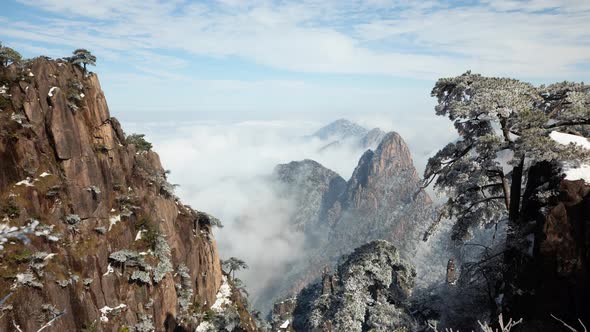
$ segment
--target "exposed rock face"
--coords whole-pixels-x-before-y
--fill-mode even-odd
[[[2,306],[0,330],[11,331],[16,323],[24,331],[35,331],[59,312],[66,311],[52,325],[54,330],[69,331],[91,330],[114,331],[124,327],[163,331],[197,324],[195,308],[205,310],[215,302],[222,278],[215,241],[212,236],[209,217],[182,204],[171,192],[157,154],[150,151],[138,151],[135,146],[127,143],[118,121],[111,117],[96,74],[86,74],[78,67],[59,61],[37,58],[18,69],[15,65],[0,70],[0,86],[7,85],[10,93],[1,95],[0,130],[0,226],[27,229],[28,244],[12,238],[0,252],[0,298],[12,293]]]
[[[285,185],[286,190],[285,194],[293,198],[297,206],[297,210],[292,219],[292,223],[296,229],[305,232],[310,238],[308,242],[316,246],[326,239],[325,235],[330,229],[328,212],[338,200],[341,194],[346,189],[346,181],[336,173],[324,167],[320,164],[312,160],[303,160],[280,165],[275,168],[274,174],[277,180]]]
[[[390,243],[386,241],[373,241],[358,248],[339,265],[334,275],[325,275],[322,282],[311,285],[300,292],[297,298],[297,304],[293,312],[292,320],[294,329],[298,331],[393,331],[404,328],[408,331],[415,331],[416,323],[409,313],[406,302],[414,284],[415,272],[413,268],[402,261],[399,256],[397,249]]]
[[[408,149],[402,138],[395,132],[386,135],[375,151],[368,150],[361,158],[350,180],[345,183],[338,175],[313,161],[294,162],[276,167],[277,179],[283,183],[298,206],[292,222],[298,227],[305,229],[308,250],[301,261],[291,267],[275,287],[271,287],[262,295],[258,305],[267,301],[287,296],[292,296],[309,283],[319,278],[325,266],[333,266],[340,256],[348,254],[355,248],[373,240],[384,239],[396,243],[403,259],[411,259],[415,246],[420,241],[421,231],[431,223],[432,213],[431,201],[427,194],[422,191],[417,195],[420,182]]]
[[[517,261],[518,265],[511,265],[506,278],[510,284],[504,297],[504,310],[514,317],[522,317],[531,330],[560,330],[564,327],[548,315],[552,314],[578,329],[577,319],[582,319],[586,325],[590,312],[588,304],[590,300],[590,219],[590,186],[582,180],[574,181],[561,180],[558,168],[548,163],[542,163],[530,169],[529,179],[523,200],[522,214],[524,223],[528,223],[530,232],[521,236],[530,240],[523,244],[522,255]],[[546,200],[544,194],[549,190],[554,190],[558,194]]]
[[[341,252],[353,248],[373,239],[384,239],[397,243],[402,255],[411,254],[411,243],[418,242],[418,228],[428,224],[432,215],[431,201],[427,194],[423,192],[416,194],[420,185],[420,181],[413,163],[409,149],[399,134],[391,132],[384,137],[381,143],[375,151],[368,150],[361,158],[340,200],[340,206],[335,206],[331,212],[336,215],[336,222],[331,235],[331,242],[335,244],[334,249]]]

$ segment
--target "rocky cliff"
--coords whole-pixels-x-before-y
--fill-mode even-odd
[[[286,330],[307,331],[414,331],[417,325],[416,321],[412,318],[405,302],[410,295],[414,284],[415,272],[413,268],[402,261],[396,248],[388,241],[373,241],[358,248],[345,258],[334,273],[324,273],[321,281],[305,288],[294,298],[278,304],[274,314],[280,318],[274,320]]]
[[[517,244],[518,259],[513,259],[504,277],[508,284],[503,300],[503,310],[513,317],[523,318],[529,331],[539,330],[556,331],[565,329],[552,315],[577,328],[579,318],[587,325],[590,314],[588,303],[590,299],[590,230],[590,186],[583,180],[572,181],[562,180],[560,168],[556,164],[544,162],[532,167],[529,173],[529,179],[523,198],[521,222],[528,226],[523,228],[527,233],[518,235],[525,240]]]
[[[182,204],[174,195],[158,156],[137,142],[128,142],[118,121],[111,116],[97,76],[61,60],[37,59],[0,69],[0,211],[0,311],[0,330],[37,331],[44,323],[53,322],[48,331],[170,331],[198,325],[219,315],[231,301],[219,302],[223,276],[214,239],[211,232],[212,220],[209,216]],[[254,330],[255,326],[242,307],[234,330]]]

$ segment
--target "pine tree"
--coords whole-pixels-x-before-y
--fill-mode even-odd
[[[6,67],[11,64],[20,62],[22,59],[22,55],[21,57],[20,53],[11,48],[2,45],[1,41],[0,43],[0,66]]]
[[[72,57],[68,58],[69,61],[74,64],[83,65],[84,72],[86,72],[86,66],[89,65],[95,66],[96,64],[96,60],[97,60],[95,56],[91,54],[91,52],[85,49],[76,49],[73,53]]]
[[[232,275],[232,278],[235,279],[235,271],[238,271],[242,269],[246,269],[249,267],[248,266],[244,261],[240,259],[235,257],[231,257],[231,258],[222,261],[221,263],[224,268],[228,270],[228,275]]]
[[[485,224],[494,224],[506,219],[513,230],[519,227],[521,197],[529,168],[543,161],[567,160],[572,163],[589,162],[590,153],[579,145],[561,145],[549,136],[553,131],[573,133],[584,137],[588,137],[590,122],[590,86],[579,83],[564,82],[538,87],[514,79],[485,77],[469,72],[457,77],[439,79],[432,92],[432,96],[437,98],[436,114],[447,117],[453,121],[460,139],[448,144],[429,160],[424,175],[424,187],[432,184],[447,195],[448,199],[439,214],[454,221],[452,236],[456,241],[468,238],[471,228]]]

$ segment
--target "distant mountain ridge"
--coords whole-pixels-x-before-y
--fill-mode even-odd
[[[329,143],[323,146],[320,150],[323,151],[333,148],[342,146],[343,142],[352,142],[354,146],[363,149],[376,148],[386,134],[384,131],[379,128],[368,129],[353,122],[346,119],[339,119],[317,130],[311,137],[318,138],[322,140],[329,141]]]

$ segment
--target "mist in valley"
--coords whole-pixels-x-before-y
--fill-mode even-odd
[[[183,201],[197,209],[210,213],[221,220],[224,227],[216,230],[215,235],[223,260],[233,256],[244,259],[250,268],[238,272],[237,276],[243,280],[254,303],[260,293],[286,272],[292,263],[305,256],[306,248],[303,234],[293,228],[290,222],[294,212],[294,203],[289,198],[279,194],[282,188],[272,178],[273,169],[279,164],[306,159],[311,159],[334,171],[347,180],[351,175],[365,149],[356,145],[352,139],[344,139],[336,146],[325,148],[333,139],[323,140],[310,135],[328,122],[317,120],[280,121],[275,120],[176,123],[145,122],[127,123],[125,127],[132,131],[145,133],[159,153],[163,163],[171,172],[169,179],[171,183],[178,184],[176,193]],[[385,131],[398,131],[410,146],[416,167],[421,173],[430,154],[438,149],[438,139],[414,130],[417,124],[432,132],[451,138],[454,134],[443,121],[430,118],[423,121],[413,119],[413,123],[407,123],[381,115],[365,115],[350,119],[368,129],[378,127]],[[446,260],[423,264],[418,270],[425,276],[421,285],[425,286],[435,281],[441,281]],[[428,260],[438,251],[428,243],[421,244],[416,260]],[[439,239],[444,243],[446,233]]]

